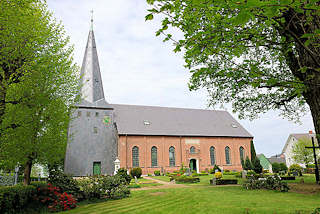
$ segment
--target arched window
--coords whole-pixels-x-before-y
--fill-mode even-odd
[[[240,157],[240,161],[243,161],[244,159],[244,149],[241,145],[239,149]]]
[[[230,157],[230,149],[227,145],[227,147],[225,147],[225,152],[226,164],[231,164]]]
[[[136,146],[135,145],[132,149],[132,167],[139,167],[139,148]]]
[[[169,165],[171,166],[175,166],[175,149],[172,145],[169,149]]]
[[[151,149],[151,165],[152,167],[156,167],[158,165],[157,162],[157,147],[155,146],[154,145]]]
[[[215,164],[215,149],[212,145],[210,148],[210,155],[211,165],[214,166]]]
[[[197,153],[195,151],[195,147],[193,146],[191,146],[190,149],[190,153],[192,154]]]

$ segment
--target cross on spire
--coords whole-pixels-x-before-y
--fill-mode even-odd
[[[89,12],[91,12],[91,30],[93,30],[93,9]]]

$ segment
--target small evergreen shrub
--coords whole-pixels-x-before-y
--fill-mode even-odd
[[[284,171],[286,173],[288,170],[288,168],[285,163],[280,163],[279,166],[280,171]]]
[[[300,165],[296,164],[293,164],[289,167],[288,172],[289,174],[293,174],[295,172],[300,176],[302,176],[302,167]]]
[[[120,168],[117,173],[116,175],[121,177],[125,182],[126,185],[130,184],[132,178],[129,174],[128,176],[127,169],[124,168]]]
[[[51,170],[49,174],[48,181],[51,185],[56,187],[60,189],[61,192],[66,192],[69,194],[71,194],[78,198],[81,198],[81,194],[80,189],[76,181],[71,176],[67,175],[63,172],[59,170],[55,169],[53,170]]]
[[[252,168],[255,172],[259,174],[260,173],[262,173],[263,169],[260,163],[260,161],[257,157],[253,159],[252,162]]]
[[[252,170],[253,167],[251,162],[248,156],[247,156],[245,161],[244,164],[244,170]]]
[[[280,170],[280,164],[276,162],[274,163],[272,163],[272,169],[273,173],[278,173]]]
[[[183,175],[181,176],[177,176],[172,178],[178,183],[195,183],[200,182],[200,179],[197,177],[187,176]]]
[[[160,176],[160,172],[161,171],[157,170],[155,171],[154,172],[155,177],[156,176]]]
[[[138,167],[136,168],[132,168],[130,171],[130,175],[133,177],[131,178],[137,177],[135,178],[140,178],[142,174],[142,169]]]
[[[237,184],[238,180],[236,179],[217,179],[216,181],[216,185],[224,185],[233,184]]]

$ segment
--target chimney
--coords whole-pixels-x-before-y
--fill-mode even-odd
[[[313,131],[311,130],[309,130],[309,134],[313,134]]]

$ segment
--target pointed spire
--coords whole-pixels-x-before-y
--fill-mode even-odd
[[[81,69],[81,82],[82,87],[81,89],[82,99],[87,101],[91,103],[94,103],[100,100],[101,100],[105,101],[103,88],[101,75],[100,70],[99,63],[96,46],[94,34],[92,27],[91,28],[89,32],[86,48]],[[91,25],[93,21],[91,17]]]

